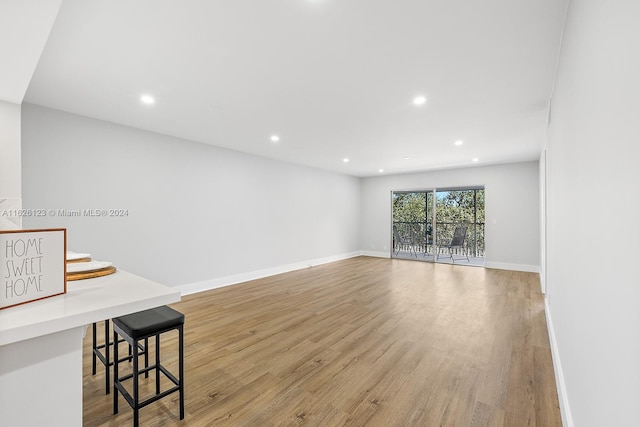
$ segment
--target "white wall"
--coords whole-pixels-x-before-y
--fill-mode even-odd
[[[636,1],[611,1],[581,0],[570,2],[552,105],[547,156],[547,240],[547,302],[556,366],[561,368],[558,378],[566,425],[583,427],[616,426],[640,426],[640,274],[637,266],[640,259],[639,195],[640,171],[638,159],[640,136],[640,82],[639,27],[640,3]]]
[[[197,284],[192,290],[261,276],[356,254],[359,249],[358,223],[360,181],[356,178],[292,165],[31,105],[24,103],[22,113],[23,201],[24,207],[51,210],[128,209],[127,217],[63,217],[59,215],[25,219],[25,227],[68,227],[68,246],[73,251],[91,253],[96,259],[112,261],[118,267],[171,286]]]
[[[21,198],[21,155],[20,146],[21,124],[21,114],[20,105],[6,102],[0,100],[0,198]]]
[[[490,267],[537,272],[539,267],[539,178],[538,161],[511,164],[453,169],[420,173],[366,178],[362,180],[362,206],[361,249],[370,255],[389,256],[391,237],[391,192],[399,190],[417,190],[441,187],[473,186],[484,185],[486,202],[486,266]]]

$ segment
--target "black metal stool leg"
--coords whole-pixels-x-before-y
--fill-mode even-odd
[[[149,365],[148,351],[146,350],[148,347],[148,338],[145,338],[145,343],[144,347],[145,349],[144,353],[145,359],[145,367],[146,369]],[[148,370],[145,370],[145,378],[148,378],[149,376]]]
[[[178,329],[179,335],[179,383],[180,413],[180,420],[184,419],[184,356],[184,344],[183,325],[180,325]]]
[[[104,341],[102,344],[98,344],[97,333],[97,324],[95,321],[92,325],[92,375],[95,375],[97,371],[97,359],[105,366],[105,390],[106,394],[110,394],[111,379],[110,376],[110,367],[112,363],[110,356],[110,346],[113,344],[110,341],[110,322],[108,319],[104,321]]]
[[[118,362],[119,360],[117,344],[114,347],[114,381],[118,381],[119,377],[119,371],[118,367],[119,363]],[[118,392],[119,390],[116,384],[114,384],[113,408],[113,414],[118,414]],[[113,338],[115,343],[117,343],[118,337],[116,332],[114,329]]]
[[[110,363],[111,365],[110,358],[110,353],[109,336],[110,322],[108,319],[104,321],[105,329],[104,333],[105,341],[105,357],[107,362],[105,366],[105,372],[106,394],[110,394]],[[116,347],[117,343],[115,340],[113,346]]]
[[[95,322],[92,325],[92,375],[96,375],[96,362],[97,356],[96,356],[97,326]]]
[[[156,347],[155,360],[155,365],[156,385],[156,394],[160,394],[160,368],[159,370],[160,364],[160,334],[157,334],[156,337],[155,343]]]
[[[138,358],[138,340],[133,340],[133,386],[134,412],[133,417],[134,423],[134,427],[139,427],[139,381]]]

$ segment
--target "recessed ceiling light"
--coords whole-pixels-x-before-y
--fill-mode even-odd
[[[384,169],[379,169],[378,171],[379,173],[383,173],[384,171]]]
[[[401,159],[405,160],[409,160],[410,158],[406,156]]]
[[[351,160],[348,158],[343,158],[343,162],[346,163],[347,163]]]
[[[421,96],[416,96],[413,100],[413,104],[417,106],[420,106],[425,104],[427,99],[426,98],[425,96],[419,95]]]
[[[140,97],[141,102],[147,105],[151,105],[155,103],[155,99],[151,95],[145,94]]]
[[[472,162],[477,162],[480,160],[478,158],[474,158],[473,157]]]
[[[464,141],[460,140],[456,140],[454,144],[457,146],[460,146],[464,144]]]
[[[274,142],[278,142],[280,141],[280,137],[277,135],[272,135],[270,138],[271,141]]]

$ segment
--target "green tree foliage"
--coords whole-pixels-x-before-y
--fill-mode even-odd
[[[474,223],[484,223],[485,213],[485,190],[475,190],[442,191],[437,193],[436,218],[437,223],[459,223],[463,222]],[[412,192],[408,193],[393,193],[393,221],[410,223],[419,222],[424,223],[426,218],[430,220],[431,216],[432,193],[420,192]]]
[[[426,193],[418,193],[394,193],[393,202],[393,222],[424,222],[426,217]]]
[[[460,191],[445,191],[437,193],[436,216],[436,221],[439,223],[451,224],[460,223],[484,223],[485,213],[485,190],[462,190]]]

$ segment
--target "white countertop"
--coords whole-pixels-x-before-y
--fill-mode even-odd
[[[67,293],[33,302],[0,310],[0,346],[65,330],[99,321],[179,301],[181,297],[180,292],[174,289],[118,269],[116,273],[101,277],[67,282]]]

